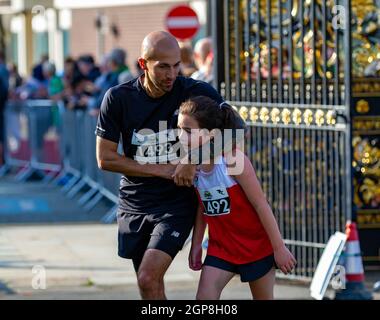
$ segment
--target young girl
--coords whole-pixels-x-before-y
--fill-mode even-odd
[[[189,256],[189,265],[192,270],[202,270],[196,299],[219,299],[223,289],[235,274],[239,274],[242,282],[248,282],[254,299],[273,299],[273,291],[275,279],[275,265],[286,274],[292,271],[296,263],[295,259],[283,242],[276,220],[261,188],[250,160],[241,152],[236,147],[233,151],[235,159],[240,156],[243,160],[243,166],[238,174],[231,175],[232,169],[228,168],[229,158],[228,154],[220,156],[209,164],[202,163],[198,168],[194,184],[196,188],[199,200],[199,206],[193,233],[191,250]],[[180,142],[190,148],[195,148],[210,142],[216,137],[217,128],[222,131],[226,129],[233,129],[236,122],[236,112],[226,103],[219,105],[210,98],[201,96],[190,99],[182,104],[179,111],[178,126],[181,130],[180,137]],[[209,234],[207,255],[202,265],[202,245],[206,224],[208,224]]]

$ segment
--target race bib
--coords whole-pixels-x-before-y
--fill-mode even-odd
[[[133,160],[143,163],[167,163],[178,158],[178,153],[177,140],[173,130],[166,130],[154,134],[144,135],[134,132],[133,133],[131,144],[137,146],[137,150]]]
[[[230,212],[230,199],[226,187],[216,187],[211,189],[205,190],[199,190],[200,196],[205,210],[205,214],[209,216],[217,216],[231,213]]]

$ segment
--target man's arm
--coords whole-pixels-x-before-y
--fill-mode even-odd
[[[98,136],[96,141],[96,154],[98,167],[103,170],[120,173],[127,176],[148,177],[159,177],[169,179],[173,179],[172,176],[177,165],[167,164],[140,164],[134,160],[121,155],[117,152],[118,144],[109,140],[102,138]]]

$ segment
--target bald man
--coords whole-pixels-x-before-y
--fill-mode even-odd
[[[211,86],[203,82],[178,76],[180,65],[180,48],[175,38],[166,32],[160,31],[147,34],[142,43],[139,64],[144,72],[140,77],[112,88],[105,94],[101,107],[96,131],[97,139],[97,157],[98,165],[101,169],[122,174],[119,197],[118,222],[119,229],[118,240],[118,253],[120,257],[132,259],[135,270],[142,299],[165,299],[163,278],[165,273],[176,255],[182,248],[192,229],[197,207],[197,199],[192,185],[195,174],[195,165],[187,164],[174,165],[167,161],[171,157],[170,145],[177,141],[170,141],[169,146],[162,146],[156,138],[160,130],[159,121],[165,121],[169,131],[177,128],[178,111],[180,104],[192,96],[206,95],[220,103],[224,100]],[[120,138],[122,142],[124,155],[120,155],[117,151]],[[151,134],[141,134],[142,129],[149,129]],[[143,148],[147,141],[149,145],[148,149]],[[163,158],[167,160],[156,161]]]
[[[196,67],[199,69],[191,75],[191,78],[204,81],[212,85],[213,79],[213,49],[212,42],[211,38],[202,38],[197,41],[194,48],[194,60]]]

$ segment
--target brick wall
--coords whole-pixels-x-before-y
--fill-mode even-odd
[[[105,37],[105,52],[109,52],[113,47],[117,46],[127,50],[128,58],[128,63],[132,70],[134,70],[135,61],[139,56],[141,43],[145,35],[152,31],[165,29],[164,22],[167,12],[174,3],[162,3],[158,4],[142,5],[102,8],[100,9],[72,9],[71,49],[71,55],[75,57],[84,53],[92,53],[98,61],[97,52],[97,35],[95,25],[95,21],[98,10],[101,10],[107,17],[109,22],[113,21],[118,25],[120,33],[119,39],[115,40],[111,33],[108,32]]]

